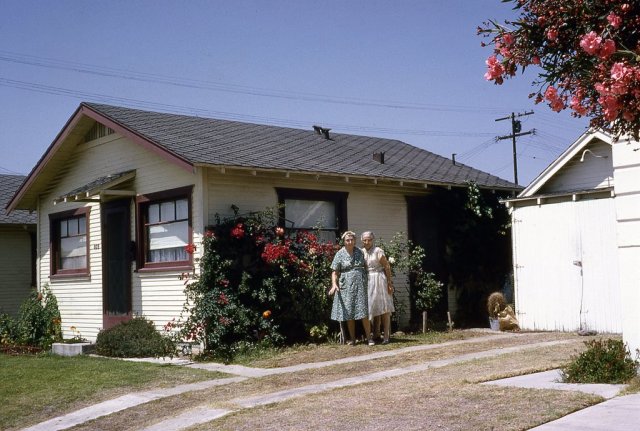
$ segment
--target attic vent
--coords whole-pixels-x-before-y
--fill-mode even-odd
[[[320,126],[316,125],[314,125],[313,128],[317,134],[322,135],[326,138],[324,139],[331,139],[329,134],[330,128],[324,128]]]
[[[115,131],[108,127],[103,124],[96,122],[84,137],[85,142],[88,142],[115,133]]]
[[[373,160],[379,162],[380,164],[384,164],[385,162],[385,153],[383,152],[376,152],[374,153],[373,154]]]

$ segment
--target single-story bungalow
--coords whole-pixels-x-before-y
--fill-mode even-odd
[[[73,336],[69,327],[74,326],[85,338],[94,339],[99,331],[138,314],[152,319],[159,328],[181,313],[185,299],[180,274],[193,269],[198,250],[192,255],[185,252],[185,245],[202,241],[206,226],[215,223],[217,213],[222,217],[233,215],[232,204],[244,212],[263,210],[282,202],[288,229],[311,228],[321,220],[327,238],[334,239],[343,230],[374,230],[378,237],[390,239],[397,232],[425,231],[420,215],[426,198],[436,191],[465,187],[473,181],[482,189],[508,193],[520,189],[516,184],[397,140],[339,134],[318,126],[304,130],[147,111],[83,102],[58,134],[9,203],[8,210],[38,210],[38,286],[48,284],[59,301],[64,337]],[[406,276],[395,279],[398,292],[406,292]],[[408,294],[398,299],[408,303]]]
[[[5,313],[15,317],[18,313],[21,304],[27,297],[31,289],[36,286],[36,246],[36,214],[27,210],[18,210],[8,213],[5,208],[9,201],[14,195],[26,177],[21,175],[4,175],[0,176],[0,314]]]

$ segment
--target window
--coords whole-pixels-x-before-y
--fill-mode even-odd
[[[281,216],[283,226],[291,231],[302,229],[307,230],[319,230],[320,241],[335,241],[339,233],[347,229],[346,200],[349,193],[343,192],[327,192],[310,190],[277,188],[279,203],[284,206]]]
[[[164,268],[185,266],[191,264],[191,256],[184,247],[191,243],[191,216],[190,205],[191,187],[187,187],[170,191],[142,196],[138,198],[138,213],[140,218],[138,229],[140,241],[138,253],[139,268]]]
[[[52,252],[51,267],[51,275],[63,275],[88,274],[88,220],[89,208],[82,208],[76,210],[60,213],[50,215],[51,239],[51,248]]]

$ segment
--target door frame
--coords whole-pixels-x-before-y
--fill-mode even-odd
[[[112,201],[102,204],[101,213],[102,255],[102,294],[103,304],[102,308],[103,320],[103,329],[107,329],[123,322],[130,320],[132,316],[132,276],[131,263],[133,259],[133,254],[131,248],[131,210],[132,200],[129,198]],[[113,232],[109,233],[106,220],[108,215],[114,213],[121,213],[125,219],[125,229],[124,233],[125,237],[120,250],[124,258],[123,268],[121,268],[125,273],[124,277],[126,294],[127,312],[122,315],[109,315],[107,310],[109,302],[109,292],[108,288],[109,278],[109,258],[108,254],[110,249],[108,242],[113,236]]]

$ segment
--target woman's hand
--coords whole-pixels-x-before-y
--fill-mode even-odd
[[[389,294],[392,295],[394,291],[394,288],[392,283],[388,283],[387,288]]]
[[[331,296],[333,295],[340,290],[338,286],[336,285],[335,285],[328,291],[329,296]]]

